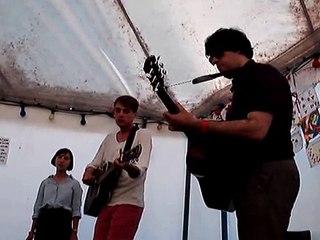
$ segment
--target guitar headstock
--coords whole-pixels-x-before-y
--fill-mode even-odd
[[[141,144],[138,144],[138,145],[127,151],[123,153],[122,157],[122,161],[125,162],[129,163],[130,164],[137,162],[140,155],[142,151],[142,147]]]
[[[154,55],[150,55],[145,61],[143,69],[146,74],[146,76],[149,80],[154,91],[156,91],[160,88],[164,88],[164,79],[166,75],[166,71],[163,67],[163,63],[160,62],[160,56],[156,57]]]

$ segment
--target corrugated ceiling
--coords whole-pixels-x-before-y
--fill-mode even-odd
[[[231,0],[227,1],[217,0],[179,0],[169,1],[135,0],[126,1],[88,0],[55,0],[51,1],[41,0],[26,1],[22,0],[0,0],[0,19],[2,24],[0,32],[0,96],[3,101],[23,102],[27,104],[36,104],[50,108],[63,109],[72,108],[79,111],[98,112],[110,111],[114,100],[118,95],[129,94],[137,97],[141,104],[140,116],[146,116],[152,119],[159,119],[165,109],[153,91],[142,69],[145,58],[150,54],[160,55],[167,73],[166,83],[173,97],[198,115],[208,114],[217,103],[225,101],[230,97],[228,89],[229,80],[222,78],[195,85],[189,81],[195,77],[217,71],[207,61],[204,55],[204,40],[211,33],[221,27],[237,27],[244,31],[251,40],[255,51],[255,60],[264,62],[275,61],[275,65],[283,68],[290,61],[285,58],[287,52],[291,51],[290,59],[299,54],[298,62],[306,54],[319,50],[315,43],[319,42],[320,17],[320,1],[303,0]],[[301,48],[293,51],[298,44],[313,36],[309,49]]]

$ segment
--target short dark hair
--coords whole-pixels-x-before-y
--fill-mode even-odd
[[[221,28],[205,39],[205,55],[208,57],[216,56],[217,57],[222,56],[224,51],[229,51],[236,52],[238,51],[249,59],[253,58],[253,50],[250,42],[246,35],[241,31],[234,28]]]
[[[124,95],[119,97],[115,100],[114,105],[114,106],[118,103],[122,104],[124,107],[128,108],[134,112],[135,114],[138,110],[139,104],[137,100],[133,97],[128,95]]]
[[[54,167],[55,165],[55,160],[58,155],[65,154],[69,153],[70,157],[70,163],[67,169],[69,171],[71,171],[73,168],[74,163],[73,159],[73,155],[71,150],[67,148],[62,148],[60,149],[56,152],[51,160],[51,163]]]

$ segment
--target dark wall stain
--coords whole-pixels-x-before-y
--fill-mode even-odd
[[[320,26],[320,0],[305,0],[306,7],[312,23],[314,28],[314,29],[318,29]]]
[[[293,16],[296,21],[296,24],[297,30],[300,36],[299,39],[301,39],[308,33],[308,29],[307,20],[304,14],[303,9],[300,3],[300,1],[296,0],[291,0],[289,4],[289,7],[291,12]]]

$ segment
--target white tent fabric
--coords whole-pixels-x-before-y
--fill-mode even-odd
[[[306,56],[319,51],[320,2],[309,0],[248,0],[244,1],[234,0],[225,1],[191,0],[158,1],[142,0],[123,1],[119,0],[35,0],[31,1],[17,0],[0,0],[0,19],[2,24],[0,32],[0,99],[4,101],[37,105],[57,110],[70,110],[93,113],[110,111],[114,100],[118,95],[129,94],[137,97],[141,104],[140,117],[146,116],[151,119],[159,119],[165,108],[153,91],[142,69],[146,57],[151,54],[160,56],[167,73],[166,83],[173,97],[188,109],[193,111],[198,115],[208,114],[218,103],[227,101],[230,96],[228,88],[229,80],[220,78],[193,86],[190,80],[198,76],[218,71],[209,64],[204,55],[204,39],[220,27],[235,27],[244,31],[252,42],[255,53],[254,59],[263,62],[270,62],[281,70],[291,67]]]

